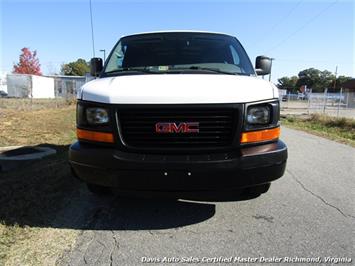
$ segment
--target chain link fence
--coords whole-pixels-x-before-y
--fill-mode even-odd
[[[281,108],[281,114],[292,114],[296,115],[303,114],[309,114],[316,113],[339,117],[346,117],[355,119],[355,91],[345,90],[341,89],[338,93],[328,92],[327,88],[321,93],[315,93],[313,92],[293,94],[280,94]]]

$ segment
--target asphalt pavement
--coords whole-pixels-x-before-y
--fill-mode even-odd
[[[289,156],[286,173],[283,177],[272,183],[270,190],[259,197],[249,200],[218,202],[175,201],[167,200],[122,199],[116,196],[103,199],[95,197],[89,193],[83,193],[75,206],[67,207],[74,217],[72,227],[81,231],[74,248],[66,253],[58,263],[62,265],[192,265],[193,262],[198,265],[206,264],[211,265],[277,265],[304,265],[311,261],[318,265],[335,263],[340,260],[346,265],[355,265],[355,148],[309,134],[283,127],[282,138],[288,146]]]

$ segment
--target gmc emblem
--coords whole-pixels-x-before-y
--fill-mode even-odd
[[[183,122],[176,124],[178,123],[170,122],[159,122],[155,124],[155,132],[158,133],[199,133],[199,122]]]

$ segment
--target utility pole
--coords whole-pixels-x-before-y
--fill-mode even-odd
[[[276,59],[274,58],[270,58],[271,62],[271,69],[272,67],[272,61]],[[269,83],[271,80],[271,72],[270,70],[269,79]]]
[[[107,61],[106,60],[106,50],[104,49],[100,49],[100,52],[103,52],[104,55],[103,62]]]
[[[337,76],[338,66],[336,66],[335,75],[335,77],[333,89],[335,90],[336,88],[336,84]]]
[[[91,26],[92,42],[93,57],[95,57],[95,52],[94,37],[93,21],[92,10],[92,5],[91,0],[89,0],[90,8],[90,12]]]

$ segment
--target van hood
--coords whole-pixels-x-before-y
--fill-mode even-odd
[[[276,87],[271,83],[255,77],[249,76],[226,75],[220,74],[146,74],[142,75],[132,75],[101,78],[86,83],[78,92],[78,98],[83,100],[103,103],[118,104],[188,104],[215,103],[242,103],[277,98],[278,94]]]

